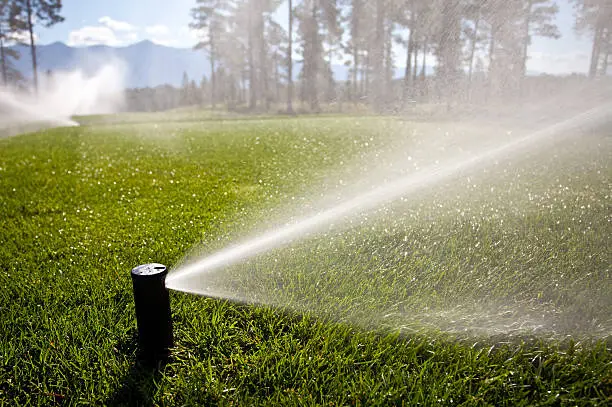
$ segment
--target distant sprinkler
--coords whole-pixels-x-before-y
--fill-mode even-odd
[[[166,266],[158,263],[151,263],[138,266],[131,271],[137,323],[140,356],[144,362],[154,364],[167,360],[173,343],[173,329],[172,325],[169,292],[165,285],[167,270]]]

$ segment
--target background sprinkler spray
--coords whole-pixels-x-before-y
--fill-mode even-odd
[[[173,331],[172,326],[169,293],[165,285],[167,270],[166,266],[158,263],[151,263],[136,267],[131,271],[137,323],[140,356],[146,362],[151,362],[155,363],[167,359],[169,355],[169,350],[173,345]]]

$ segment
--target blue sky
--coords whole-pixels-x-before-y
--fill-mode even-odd
[[[147,39],[160,44],[179,47],[191,47],[195,41],[194,34],[187,28],[190,21],[189,10],[195,5],[195,0],[64,0],[62,14],[66,21],[49,28],[37,27],[36,34],[40,43],[45,44],[60,41],[73,46],[100,44],[115,46],[123,46]],[[557,0],[560,10],[557,21],[563,37],[559,40],[553,40],[536,38],[529,50],[530,58],[527,69],[531,71],[554,73],[587,72],[590,49],[590,39],[577,37],[573,31],[574,20],[572,7],[567,0]],[[274,16],[281,24],[286,25],[287,6],[285,1]],[[399,45],[394,50],[398,61],[405,61],[405,49]]]

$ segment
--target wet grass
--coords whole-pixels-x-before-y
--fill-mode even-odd
[[[612,395],[610,324],[610,149],[609,129],[586,135],[576,141],[516,159],[497,168],[504,176],[489,177],[485,172],[459,179],[385,211],[368,221],[387,226],[368,234],[340,233],[333,243],[312,242],[293,254],[275,253],[282,266],[265,267],[248,285],[282,296],[276,302],[316,312],[243,305],[179,293],[172,294],[176,344],[171,362],[155,373],[136,364],[135,324],[129,270],[136,265],[153,261],[174,265],[196,245],[218,249],[257,224],[282,213],[289,204],[294,212],[312,192],[334,190],[338,175],[369,171],[364,166],[355,171],[347,163],[392,147],[398,133],[411,144],[413,124],[377,119],[310,118],[193,123],[165,121],[148,124],[118,124],[53,130],[0,140],[0,397],[0,405],[88,404],[197,405],[207,404],[356,405],[402,404],[443,405],[605,405]],[[546,305],[575,321],[582,315],[595,320],[522,335],[457,334],[443,329],[387,329],[359,315],[386,312],[401,314],[426,306],[437,311],[457,305],[458,298],[468,298],[472,306],[488,296],[511,304]],[[368,305],[354,301],[358,298],[379,298]],[[398,318],[391,327],[405,326],[405,318]],[[421,129],[439,133],[437,124]],[[358,277],[370,270],[372,281]],[[315,308],[313,298],[323,298],[321,306]],[[361,288],[359,296],[346,287]],[[259,265],[271,266],[269,257]]]

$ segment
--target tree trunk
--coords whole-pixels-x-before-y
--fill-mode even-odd
[[[419,45],[417,40],[415,38],[414,43],[414,53],[413,68],[412,79],[413,89],[415,85],[417,80],[418,72],[418,57]]]
[[[478,31],[480,18],[477,18],[475,22],[474,29],[474,37],[471,42],[470,47],[469,65],[468,76],[468,83],[471,85],[473,75],[474,61],[476,47],[477,43],[477,39],[476,39]]]
[[[469,66],[468,75],[468,93],[467,91],[468,100],[472,99],[471,95],[472,93],[472,82],[474,65],[475,49],[476,51],[478,33],[480,20],[480,14],[478,14],[474,23],[474,31],[472,40],[470,46]]]
[[[359,20],[362,10],[362,5],[361,0],[352,0],[352,12],[353,14],[351,24],[352,24],[351,31],[351,40],[353,45],[352,49],[353,53],[353,100],[356,105],[359,101],[359,96],[361,92],[359,82],[359,71],[360,67],[359,62],[359,48],[358,43],[360,27]]]
[[[528,50],[530,39],[529,31],[531,22],[531,12],[533,1],[529,0],[525,11],[525,20],[523,28],[523,46],[521,58],[521,76],[519,82],[519,96],[522,96],[524,92],[524,85],[526,74],[526,65],[528,57]]]
[[[609,63],[610,54],[610,50],[612,46],[612,42],[610,36],[610,30],[606,28],[603,38],[604,51],[601,68],[600,73],[601,76],[606,76],[607,74]]]
[[[370,57],[371,45],[369,45],[365,55],[365,59],[362,70],[362,94],[367,100],[370,96],[370,83],[369,85],[370,79],[370,73],[369,75],[370,67]]]
[[[354,104],[357,104],[359,99],[359,95],[358,76],[359,66],[358,49],[356,45],[353,48],[354,67],[353,74],[353,87],[354,91],[353,94]],[[353,41],[357,41],[354,38]]]
[[[275,82],[275,103],[279,103],[280,101],[280,81],[279,64],[279,60],[278,56],[275,55],[274,62]]]
[[[215,59],[214,42],[212,32],[212,28],[209,28],[210,48],[210,56],[211,78],[211,108],[215,110],[216,87]]]
[[[257,30],[259,46],[259,65],[260,63],[259,76],[260,84],[262,88],[261,93],[266,110],[268,111],[270,107],[270,100],[268,75],[266,46],[265,37],[265,25],[264,16],[263,1],[259,0],[258,3],[258,9],[256,10],[257,20]]]
[[[321,58],[318,41],[318,27],[316,1],[312,1],[311,15],[310,36],[311,48],[310,46],[311,54],[310,56],[309,83],[310,88],[308,89],[311,112],[319,112],[320,108],[318,96],[318,73],[319,69],[318,64],[319,56]]]
[[[376,12],[375,35],[373,47],[375,53],[373,62],[374,88],[373,107],[378,110],[382,107],[382,100],[384,89],[384,83],[383,79],[384,75],[383,69],[384,53],[384,7],[383,0],[376,0]]]
[[[30,38],[30,46],[32,62],[33,76],[34,89],[37,94],[38,92],[38,84],[37,63],[35,42],[34,38],[32,17],[33,12],[31,2],[31,0],[27,0],[26,4],[27,14],[27,26]]]
[[[2,84],[6,87],[8,82],[7,73],[7,68],[5,51],[4,46],[4,34],[2,30],[2,27],[0,25],[0,58],[2,74],[2,80],[3,80]]]
[[[241,77],[240,98],[240,104],[246,103],[246,98],[247,78],[247,74],[245,69],[243,69],[241,73]]]
[[[494,57],[496,41],[496,27],[492,26],[491,29],[491,34],[489,46],[489,62],[488,67],[487,90],[487,99],[492,96],[493,86],[493,75],[495,67],[494,66],[495,61]]]
[[[422,65],[421,74],[422,80],[424,80],[426,76],[426,68],[427,48],[427,38],[424,38],[423,41],[423,46]]]
[[[288,78],[287,101],[287,114],[293,114],[292,100],[293,98],[293,74],[292,51],[292,25],[293,21],[292,4],[292,0],[289,0],[289,5],[288,16],[289,22],[288,31]]]
[[[255,109],[257,103],[256,86],[256,75],[254,62],[253,49],[253,34],[252,15],[252,11],[251,2],[248,3],[249,6],[247,24],[248,38],[248,56],[249,78],[249,109]]]
[[[589,78],[594,78],[597,74],[598,63],[600,58],[601,46],[603,30],[603,23],[602,18],[598,18],[594,32],[594,36],[591,56],[589,72]]]
[[[393,72],[392,49],[392,38],[393,22],[390,20],[386,20],[384,32],[385,33],[384,44],[384,84],[383,88],[384,92],[382,96],[382,101],[385,105],[394,99],[393,82]]]
[[[412,55],[414,51],[415,29],[414,1],[415,0],[411,1],[409,37],[408,39],[406,63],[404,80],[403,87],[403,97],[404,103],[408,101],[409,95],[408,95],[411,83],[412,73]],[[414,69],[416,72],[416,64]]]
[[[333,61],[333,48],[334,46],[331,34],[329,35],[327,40],[329,45],[328,59],[329,73],[329,77],[327,81],[328,90],[326,88],[326,97],[325,99],[328,104],[335,96],[334,82],[332,65]]]

